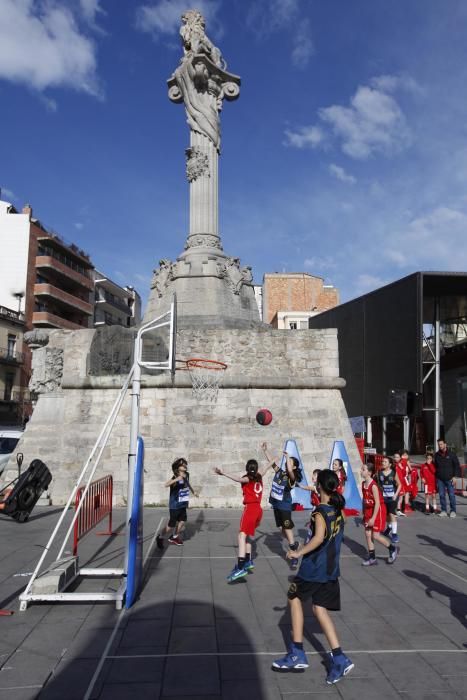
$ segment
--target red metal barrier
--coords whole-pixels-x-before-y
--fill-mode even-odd
[[[91,483],[87,492],[74,526],[73,556],[77,556],[78,542],[108,515],[109,519],[108,531],[96,533],[98,535],[112,535],[112,508],[113,486],[113,479],[110,474]],[[75,512],[81,501],[85,486],[82,486],[78,491],[76,495],[75,506]]]
[[[355,437],[355,439],[362,463],[364,463],[364,449],[365,439],[363,438],[359,438]]]

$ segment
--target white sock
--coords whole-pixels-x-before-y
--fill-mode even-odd
[[[397,520],[396,522],[392,522],[391,525],[392,532],[394,535],[397,534]]]

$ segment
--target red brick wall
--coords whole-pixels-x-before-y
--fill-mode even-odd
[[[290,273],[288,274],[265,274],[263,285],[263,320],[267,323],[271,323],[278,311],[323,311],[339,304],[339,294],[336,288],[324,288],[324,283],[322,278],[303,273]]]

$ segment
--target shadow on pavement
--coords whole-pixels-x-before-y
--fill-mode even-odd
[[[446,597],[449,601],[451,615],[461,622],[464,627],[467,627],[467,595],[464,594],[440,582],[434,580],[426,574],[411,570],[403,570],[402,573],[411,578],[417,580],[426,587],[425,593],[429,598],[433,598],[434,592]]]
[[[194,599],[184,599],[176,604],[167,591],[167,600],[149,605],[139,603],[119,618],[120,622],[97,678],[93,680],[104,650],[113,631],[108,628],[96,629],[88,636],[83,635],[81,645],[63,656],[42,690],[36,696],[36,700],[83,700],[91,683],[93,688],[89,698],[105,700],[172,698],[202,698],[212,700],[236,700],[243,697],[266,700],[266,694],[252,643],[245,628],[235,617],[229,609]]]

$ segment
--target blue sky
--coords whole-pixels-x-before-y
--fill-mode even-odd
[[[134,284],[146,300],[152,271],[160,258],[176,258],[182,251],[188,228],[188,186],[185,176],[184,150],[190,142],[183,107],[168,101],[166,82],[182,57],[178,34],[181,12],[192,6],[204,11],[208,35],[221,49],[230,70],[243,78],[239,101],[223,104],[220,174],[220,230],[225,251],[252,266],[257,283],[267,271],[307,271],[339,287],[344,301],[417,270],[467,270],[467,1],[458,0],[198,0],[193,3],[173,0],[0,0],[0,91],[2,138],[0,181],[4,197],[19,207],[29,201],[44,224],[87,250],[98,267],[121,284]]]

